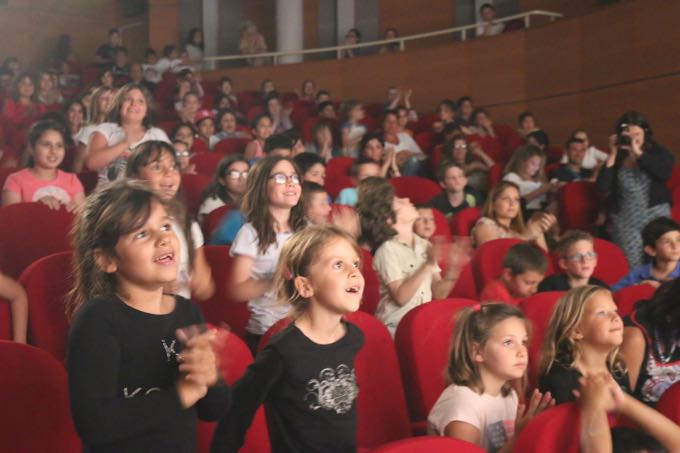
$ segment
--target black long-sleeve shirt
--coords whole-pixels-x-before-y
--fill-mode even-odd
[[[175,334],[176,329],[204,322],[198,308],[186,299],[177,296],[175,309],[169,314],[155,315],[135,310],[113,295],[94,299],[85,303],[76,316],[69,335],[67,363],[72,411],[76,428],[88,452],[196,452],[196,416],[208,420],[216,420],[227,410],[229,391],[225,385],[214,386],[193,408],[183,409],[176,388],[179,373],[176,355],[182,350]]]
[[[215,431],[212,444],[212,453],[237,452],[243,443],[244,436],[259,406],[266,401],[269,432],[273,453],[356,452],[356,400],[359,390],[356,383],[354,368],[354,358],[363,344],[363,332],[353,324],[342,322],[346,327],[346,334],[337,342],[322,346],[312,342],[293,324],[276,336],[272,340],[233,388],[233,404]]]

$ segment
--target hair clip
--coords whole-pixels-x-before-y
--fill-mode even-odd
[[[293,276],[289,268],[287,267],[285,267],[282,273],[283,278],[288,281],[292,280],[293,278]]]
[[[474,305],[472,308],[473,311],[475,312],[479,312],[481,309],[481,304],[477,303],[479,304]]]

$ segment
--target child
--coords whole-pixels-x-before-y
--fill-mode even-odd
[[[10,174],[4,184],[2,195],[2,206],[24,202],[39,202],[43,203],[52,209],[59,209],[63,206],[72,213],[85,199],[84,189],[77,175],[58,170],[65,156],[65,132],[62,124],[51,120],[43,120],[34,124],[28,132],[28,151],[29,159],[28,168]]]
[[[608,154],[591,145],[588,136],[587,131],[583,129],[577,129],[572,132],[571,137],[582,141],[585,147],[585,151],[582,163],[582,168],[593,170],[600,168],[606,161],[608,157]],[[568,163],[568,155],[563,155],[561,162],[564,163]]]
[[[172,221],[161,197],[139,182],[121,181],[110,185],[89,197],[74,226],[74,286],[68,312],[73,316],[67,349],[67,366],[71,407],[76,428],[87,451],[194,451],[196,444],[197,416],[206,420],[219,418],[225,410],[228,399],[228,388],[218,384],[218,373],[209,333],[190,335],[204,322],[199,309],[187,299],[163,293],[164,288],[176,279],[178,268],[178,241],[172,230]]]
[[[452,246],[450,256],[446,257],[447,273],[442,279],[438,263],[442,257],[440,248],[415,234],[413,230],[418,213],[408,199],[395,197],[393,188],[388,181],[382,178],[369,178],[362,182],[359,199],[356,209],[361,221],[363,238],[375,252],[373,265],[380,281],[380,301],[376,310],[376,317],[382,321],[393,336],[400,321],[410,310],[434,299],[441,299],[448,296],[458,278],[464,260]]]
[[[367,131],[366,126],[365,126],[359,122],[364,119],[365,115],[363,106],[360,102],[354,101],[347,101],[344,105],[347,118],[347,122],[342,125],[342,136],[343,154],[347,156],[357,157],[359,150],[359,145]]]
[[[451,161],[446,161],[440,168],[438,174],[439,184],[445,191],[431,199],[431,203],[432,207],[438,210],[447,217],[451,217],[456,213],[466,208],[479,206],[481,204],[480,197],[474,189],[467,187],[467,178],[463,167],[456,163]]]
[[[197,132],[195,126],[191,123],[179,123],[173,130],[171,134],[172,139],[181,141],[185,143],[188,147],[191,152],[195,152],[196,150],[194,146],[194,139]]]
[[[554,274],[545,278],[539,285],[538,292],[553,291],[567,291],[572,288],[581,287],[587,285],[593,285],[608,288],[607,284],[592,276],[598,264],[597,254],[594,249],[594,238],[588,233],[576,229],[565,233],[558,243],[556,248],[559,258],[559,266],[563,272]]]
[[[431,207],[423,206],[418,206],[417,209],[418,216],[413,226],[414,233],[425,240],[430,241],[434,234],[436,229],[435,218]]]
[[[287,307],[277,303],[273,287],[272,279],[282,247],[294,232],[301,230],[307,225],[302,206],[299,202],[301,193],[299,172],[290,159],[278,156],[267,156],[252,167],[246,182],[246,189],[242,203],[242,210],[248,222],[239,231],[231,246],[230,255],[234,258],[231,277],[231,294],[235,300],[247,301],[250,312],[250,318],[246,327],[246,341],[253,352],[257,350],[257,345],[261,337],[272,325],[285,316],[288,311]]]
[[[615,453],[643,453],[667,451],[671,452],[680,451],[680,427],[659,412],[647,406],[625,393],[621,389],[608,373],[602,373],[579,379],[580,388],[578,390],[581,422],[580,437],[580,446],[582,452]],[[608,415],[615,412],[641,430],[619,427],[610,430]]]
[[[598,286],[586,285],[569,291],[559,300],[553,311],[542,348],[539,369],[539,388],[552,394],[558,404],[576,400],[572,390],[578,389],[578,381],[580,377],[600,373],[610,373],[622,388],[628,389],[628,377],[623,359],[619,352],[619,348],[623,340],[623,321],[619,315],[611,294],[607,289]]]
[[[215,453],[238,451],[256,411],[263,402],[267,402],[269,431],[273,451],[326,452],[356,452],[357,404],[358,390],[353,362],[365,339],[359,328],[343,319],[343,315],[356,311],[360,305],[365,281],[360,270],[360,251],[353,239],[341,230],[327,226],[308,228],[293,235],[283,247],[275,279],[281,307],[292,311],[292,323],[272,339],[234,387],[232,408],[220,422],[214,434],[211,451]]]
[[[212,180],[203,192],[201,196],[201,202],[198,213],[199,222],[211,212],[216,209],[226,205],[232,206],[237,209],[239,208],[244,191],[250,165],[239,153],[234,155],[226,156],[220,161],[216,169]]]
[[[353,206],[358,202],[357,186],[360,182],[369,177],[378,177],[381,173],[381,169],[379,164],[370,158],[360,157],[354,161],[350,169],[350,180],[355,187],[349,187],[341,190],[336,200],[336,204],[351,206]]]
[[[303,177],[303,181],[308,181],[316,183],[321,186],[325,186],[326,172],[326,161],[316,153],[303,152],[295,156],[294,160],[300,171]]]
[[[503,259],[503,270],[500,277],[487,283],[480,294],[480,302],[501,302],[513,305],[518,305],[519,301],[536,293],[538,285],[542,280],[547,269],[547,261],[542,251],[534,245],[529,243],[520,243],[511,247]]]
[[[456,127],[452,134],[445,142],[443,146],[443,155],[446,160],[450,160],[461,166],[468,180],[468,186],[482,192],[487,192],[488,171],[496,163],[484,150],[478,140],[470,142]],[[450,126],[447,126],[446,131],[449,132]]]
[[[27,339],[28,305],[27,295],[21,284],[10,277],[0,273],[0,298],[9,303],[11,321],[12,341],[22,343],[26,343]]]
[[[527,211],[532,211],[541,210],[547,206],[548,202],[547,194],[557,191],[559,187],[559,183],[555,182],[547,183],[544,176],[545,156],[539,148],[531,145],[527,145],[518,149],[512,156],[505,169],[505,175],[502,179],[517,184],[520,189],[520,195],[525,202]]]
[[[198,111],[195,117],[195,123],[198,133],[198,138],[202,140],[208,147],[210,151],[219,140],[215,135],[215,122],[212,111],[204,109]]]
[[[528,404],[519,404],[517,393],[511,385],[512,381],[524,378],[528,362],[528,323],[521,311],[516,307],[503,304],[479,304],[461,311],[455,325],[447,373],[450,383],[436,402],[428,417],[428,431],[437,435],[458,438],[475,444],[489,452],[511,453],[517,435],[535,415],[554,404],[550,394],[543,395],[537,391],[533,392]]]
[[[264,144],[266,140],[272,133],[272,122],[270,118],[267,114],[260,114],[252,122],[252,132],[255,139],[247,144],[244,154],[245,158],[250,162],[262,158],[264,155]]]
[[[652,259],[651,263],[639,266],[631,270],[631,272],[612,286],[613,292],[628,286],[644,283],[657,287],[662,283],[680,277],[680,225],[672,219],[667,217],[660,217],[646,224],[641,233],[645,253]]]
[[[334,157],[341,156],[342,154],[342,150],[336,147],[334,143],[331,123],[324,121],[320,121],[313,127],[313,142],[306,145],[305,149],[307,152],[316,154],[326,161],[327,161]]]
[[[284,157],[291,157],[292,150],[293,144],[289,136],[285,134],[273,134],[268,137],[265,141],[263,150],[265,155],[279,156]]]
[[[185,206],[179,199],[179,191],[181,183],[180,165],[174,150],[169,144],[159,141],[151,141],[138,146],[130,157],[127,168],[127,177],[141,179],[147,181],[150,188],[157,192],[161,198],[170,204],[173,217],[172,227],[179,240],[178,258],[179,268],[176,281],[164,288],[168,293],[175,294],[188,299],[192,296],[199,300],[206,300],[214,294],[214,283],[211,276],[211,269],[207,262],[203,249],[204,239],[199,225],[188,216]]]
[[[586,150],[586,145],[582,140],[572,137],[567,142],[565,147],[566,151],[567,162],[562,164],[551,172],[550,176],[551,180],[555,179],[561,182],[588,181],[595,181],[595,177],[592,169],[587,169],[583,167],[583,162]]]
[[[172,140],[172,146],[178,159],[180,166],[180,173],[185,174],[196,174],[195,165],[191,163],[191,159],[193,154],[186,143],[180,140]]]
[[[322,186],[314,182],[308,181],[304,181],[302,184],[302,197],[301,201],[304,209],[305,217],[311,225],[323,225],[328,223],[328,219],[331,212],[331,207],[328,201],[328,194]]]
[[[237,129],[237,118],[235,112],[229,109],[218,110],[216,122],[219,127],[219,131],[215,136],[218,141],[229,138],[250,138],[249,134]]]

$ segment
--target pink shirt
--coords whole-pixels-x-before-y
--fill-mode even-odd
[[[77,194],[85,192],[82,185],[76,174],[57,170],[57,177],[52,180],[44,180],[40,179],[33,174],[30,169],[24,169],[11,174],[7,178],[3,190],[13,192],[20,194],[22,202],[35,202],[46,196],[52,196],[64,204],[71,202]]]

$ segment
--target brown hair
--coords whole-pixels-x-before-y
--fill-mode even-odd
[[[510,318],[517,318],[523,321],[529,333],[529,325],[525,317],[519,308],[507,304],[493,303],[491,304],[483,304],[461,310],[455,325],[447,373],[450,381],[457,385],[469,387],[481,394],[484,389],[479,369],[473,357],[475,349],[484,347],[494,326],[503,321]],[[513,388],[508,381],[502,388],[502,396],[508,396]]]
[[[120,237],[135,231],[144,225],[149,218],[154,202],[165,206],[165,202],[142,181],[122,180],[111,184],[101,190],[90,195],[76,217],[71,233],[73,250],[73,267],[74,285],[69,293],[66,311],[67,315],[71,320],[82,305],[94,297],[113,294],[117,292],[117,283],[115,275],[105,273],[96,263],[95,252],[99,251],[109,256],[116,256],[115,248]]]
[[[516,150],[512,155],[504,171],[504,175],[513,172],[520,175],[523,163],[535,156],[539,156],[542,162],[536,175],[532,178],[534,181],[545,182],[545,176],[544,171],[546,158],[544,152],[539,148],[533,145],[524,145]]]
[[[558,363],[568,368],[573,366],[579,354],[579,344],[571,338],[571,334],[581,321],[588,301],[597,293],[605,292],[611,296],[611,292],[605,288],[593,285],[588,285],[571,289],[563,296],[559,300],[554,308],[543,344],[541,352],[539,368],[539,377],[548,374],[553,364]],[[607,356],[607,366],[612,373],[619,377],[623,376],[626,372],[625,362],[619,352],[619,347],[614,347]]]
[[[514,188],[519,195],[520,191],[518,184],[508,181],[501,181],[491,189],[485,202],[482,208],[482,216],[493,219],[500,227],[505,228],[498,223],[494,209],[494,204],[507,188]],[[523,234],[525,230],[525,225],[522,212],[520,208],[517,216],[510,222],[510,230]]]
[[[260,160],[251,168],[246,181],[246,187],[242,201],[242,211],[257,233],[259,253],[264,254],[269,246],[276,242],[276,233],[273,226],[274,221],[269,210],[269,202],[267,194],[267,185],[274,167],[281,161],[286,161],[291,164],[301,181],[302,177],[296,165],[292,159],[280,156],[266,156]],[[307,225],[302,204],[299,200],[291,210],[290,215],[290,224],[294,232],[303,228]]]
[[[576,242],[581,241],[587,241],[591,243],[591,245],[594,244],[594,240],[593,236],[589,233],[579,230],[569,230],[562,236],[557,244],[556,249],[560,258],[565,258],[568,254],[570,249]]]
[[[100,86],[93,91],[91,96],[89,109],[88,112],[89,117],[88,120],[88,124],[97,125],[100,121],[100,116],[103,116],[105,120],[109,112],[101,112],[99,109],[99,100],[104,94],[115,91],[112,87],[104,86]]]
[[[396,223],[396,218],[392,205],[395,195],[394,187],[386,179],[379,177],[369,177],[359,182],[357,187],[358,197],[358,201],[355,207],[356,211],[359,216],[361,227],[361,234],[360,241],[369,245],[373,253],[383,243],[398,233],[388,223],[388,219]]]
[[[274,279],[279,301],[291,305],[292,309],[292,316],[296,318],[306,311],[309,301],[301,296],[295,286],[295,278],[299,276],[305,277],[309,276],[310,267],[315,261],[320,252],[334,239],[344,239],[351,245],[359,258],[361,258],[361,252],[353,237],[343,230],[335,226],[329,225],[323,226],[310,226],[296,233],[286,241],[282,248]]]
[[[113,103],[107,117],[107,121],[122,125],[121,108],[126,96],[133,90],[139,90],[142,94],[146,101],[147,111],[142,123],[144,127],[148,129],[151,127],[153,111],[154,109],[153,99],[149,91],[144,85],[135,83],[128,83],[119,89],[114,98]]]

